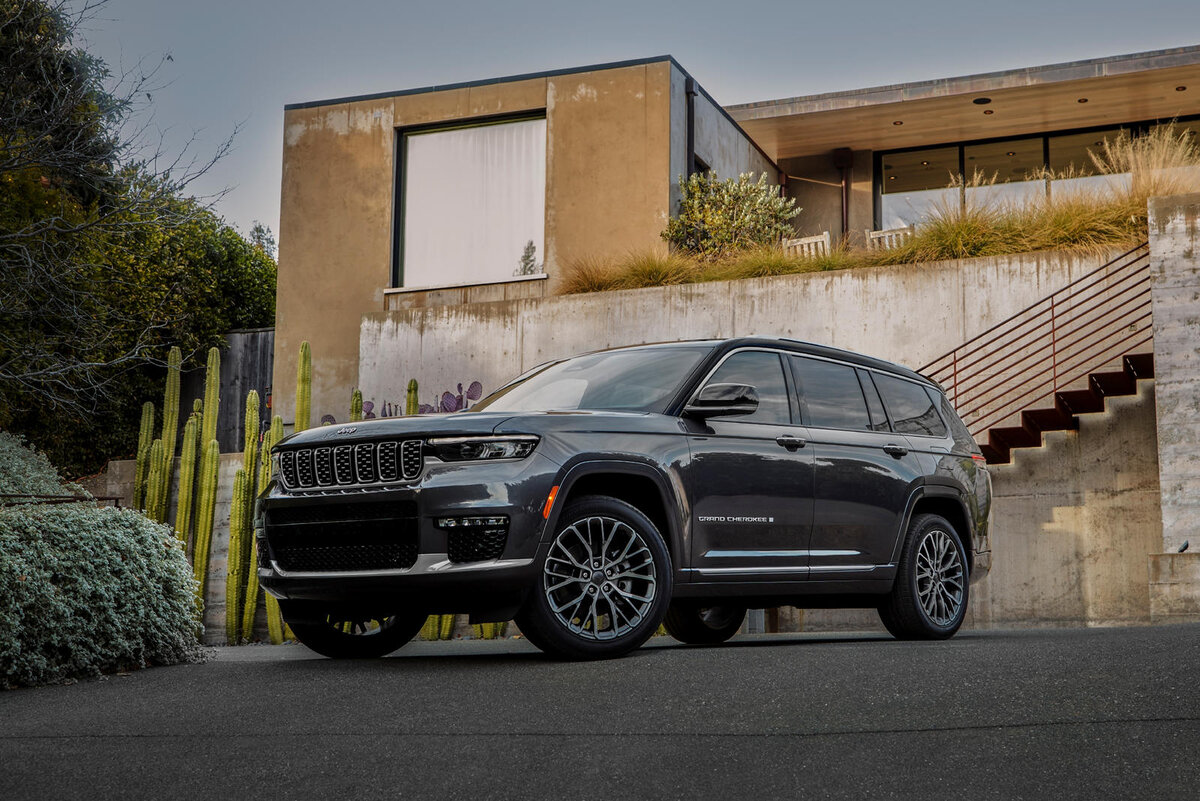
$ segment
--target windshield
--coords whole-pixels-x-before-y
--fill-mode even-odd
[[[512,411],[594,410],[645,412],[662,412],[682,381],[712,348],[706,346],[617,350],[585,355],[554,363],[501,389],[477,403],[471,410]]]

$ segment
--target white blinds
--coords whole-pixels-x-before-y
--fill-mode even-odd
[[[519,273],[540,273],[544,258],[546,119],[531,120],[409,135],[405,136],[402,285],[409,288],[464,283],[485,283],[510,278]],[[531,241],[533,265],[526,254]]]

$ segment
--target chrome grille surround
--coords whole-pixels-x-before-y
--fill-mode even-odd
[[[312,446],[280,451],[280,479],[285,489],[291,491],[319,490],[389,484],[417,480],[423,468],[423,442],[418,439],[405,440],[391,440],[335,446]]]

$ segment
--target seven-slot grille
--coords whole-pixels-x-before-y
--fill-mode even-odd
[[[421,440],[405,440],[361,443],[355,445],[321,446],[282,451],[280,455],[281,478],[286,489],[314,489],[415,480],[420,474],[423,462]]]

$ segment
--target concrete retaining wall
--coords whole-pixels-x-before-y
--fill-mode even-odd
[[[931,360],[1107,261],[1109,257],[1056,253],[1034,254],[609,292],[372,313],[363,316],[360,339],[359,383],[376,410],[403,405],[408,379],[417,377],[423,404],[479,381],[486,392],[543,361],[601,348],[660,341],[759,334],[787,336],[842,347],[917,367]]]

